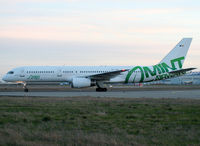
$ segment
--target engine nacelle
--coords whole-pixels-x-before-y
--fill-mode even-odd
[[[72,83],[72,88],[77,88],[90,87],[92,86],[91,79],[85,78],[73,78]]]

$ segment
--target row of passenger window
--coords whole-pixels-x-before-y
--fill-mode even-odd
[[[63,73],[73,73],[73,71],[63,71]]]
[[[76,73],[104,73],[109,71],[76,71]],[[73,71],[63,71],[63,73],[73,73]]]
[[[109,71],[80,71],[80,73],[104,73]]]
[[[54,71],[27,71],[28,74],[33,73],[54,73]],[[80,73],[105,73],[110,71],[80,71]],[[63,71],[63,73],[73,73],[73,71]],[[139,71],[133,71],[136,72],[141,72]],[[76,72],[77,74],[77,71]]]
[[[28,74],[33,73],[54,73],[54,71],[27,71]]]

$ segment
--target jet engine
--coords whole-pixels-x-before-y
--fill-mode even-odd
[[[78,88],[91,87],[92,85],[91,79],[87,78],[73,78],[72,83],[72,88]]]

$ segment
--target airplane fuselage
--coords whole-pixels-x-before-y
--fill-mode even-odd
[[[168,72],[173,70],[172,66],[171,68],[166,68],[162,66],[154,65],[156,66],[33,66],[21,67],[13,69],[12,71],[3,77],[3,80],[5,80],[8,82],[28,82],[26,83],[33,82],[72,82],[73,78],[82,78],[89,77],[93,75],[97,75],[106,73],[114,71],[126,69],[127,71],[121,73],[117,76],[112,78],[105,82],[112,83],[133,83],[146,82],[164,79],[172,77],[173,76],[169,76]]]
[[[183,69],[183,64],[190,45],[192,40],[191,38],[184,38],[157,64],[152,66],[92,66],[33,66],[19,67],[12,70],[7,73],[3,78],[4,81],[11,82],[20,82],[24,84],[25,91],[28,91],[25,84],[40,82],[56,82],[70,84],[74,88],[81,88],[85,87],[98,86],[97,91],[105,91],[108,89],[104,88],[104,83],[140,83],[153,81],[160,80],[182,75],[189,71],[195,68],[191,68]]]

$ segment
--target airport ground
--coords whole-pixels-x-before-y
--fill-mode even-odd
[[[200,99],[200,85],[184,85],[180,86],[176,85],[161,85],[141,86],[143,87],[137,86],[113,86],[112,88],[108,88],[108,92],[95,92],[95,88],[93,88],[73,89],[68,86],[50,85],[34,85],[28,86],[29,90],[28,94],[23,92],[23,87],[20,85],[11,84],[7,84],[5,85],[0,85],[0,96],[12,96],[19,97],[23,96],[32,97],[80,97],[103,97],[124,98],[191,98],[196,99],[194,98]]]
[[[200,141],[200,99],[163,99],[141,98],[106,98],[84,97],[70,97],[66,98],[56,97],[6,97],[0,96],[0,145],[28,145],[32,146],[67,145],[145,145],[199,145]]]
[[[112,92],[112,91],[114,92],[119,91],[117,92],[130,91],[158,91],[181,90],[200,90],[200,85],[146,85],[142,86],[124,85],[114,85],[111,87],[108,86],[108,91]],[[29,91],[34,92],[62,92],[60,91],[67,92],[93,92],[95,91],[95,87],[91,88],[79,88],[81,89],[70,88],[70,86],[51,85],[28,85],[27,88],[29,88]],[[22,85],[12,84],[0,84],[0,92],[19,92],[23,91],[23,87]]]
[[[83,89],[70,89],[69,87],[55,86],[48,86],[44,85],[40,86],[30,86],[30,93],[24,93],[22,87],[18,85],[5,85],[0,87],[0,145],[29,145],[33,146],[38,145],[113,145],[199,145],[200,141],[200,86],[147,86],[141,87],[125,86],[115,86],[105,93],[96,93],[95,88]]]

